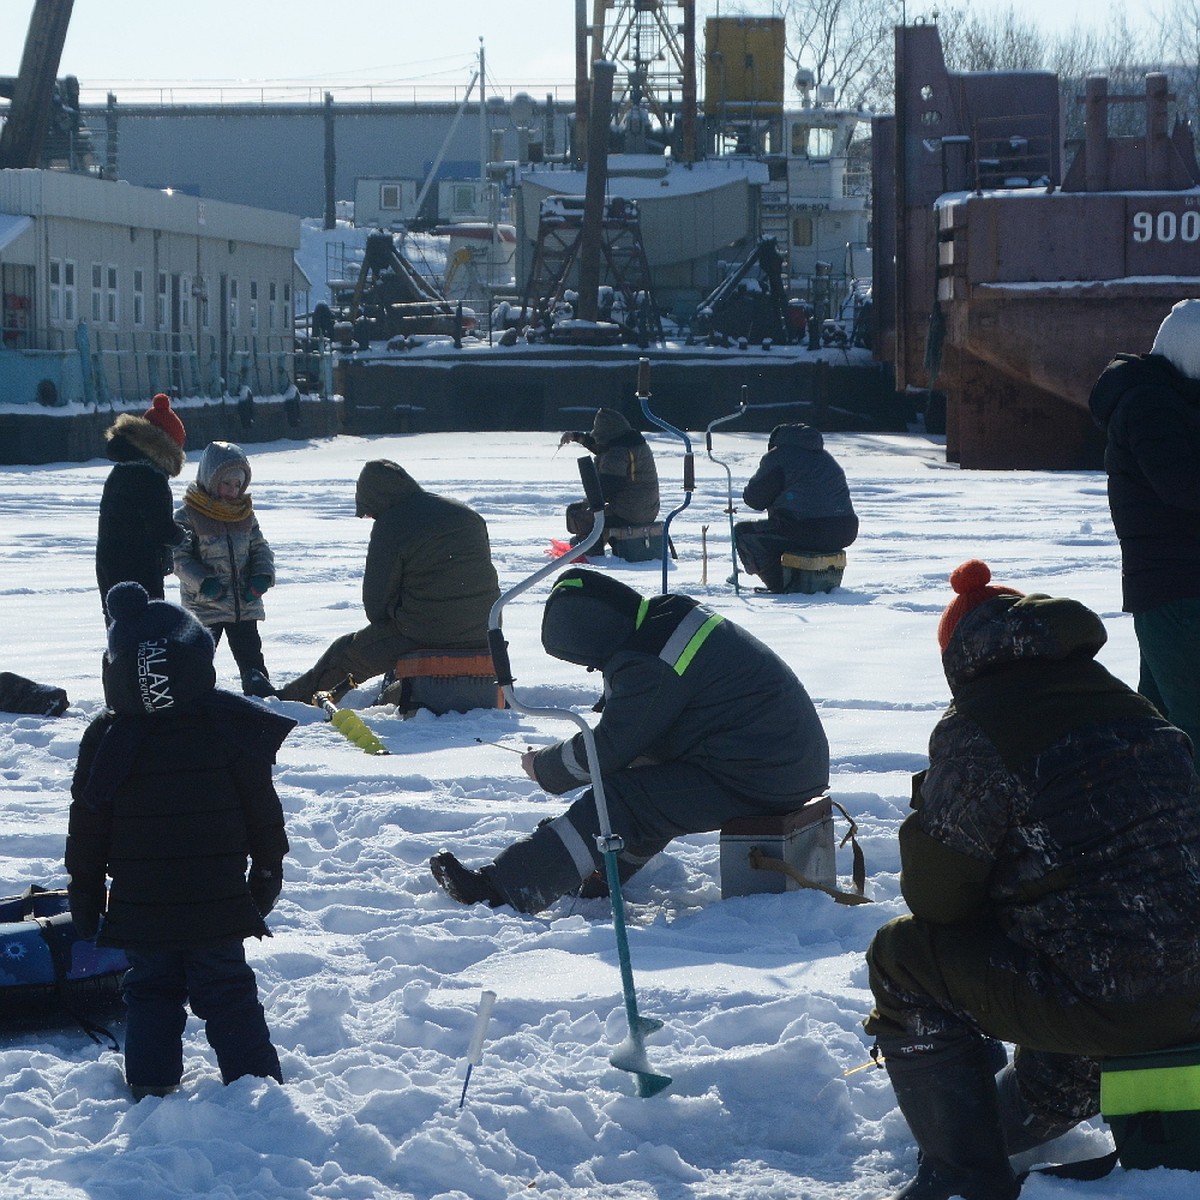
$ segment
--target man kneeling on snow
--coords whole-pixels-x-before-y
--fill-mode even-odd
[[[901,1110],[921,1151],[917,1175],[892,1200],[1013,1200],[1022,1189],[1008,1156],[1033,1149],[1098,1113],[1100,1058],[1161,1049],[1200,1039],[1200,943],[1195,932],[1200,889],[1200,790],[1189,741],[1146,701],[1093,660],[1107,638],[1100,617],[1078,602],[991,585],[987,564],[972,559],[950,576],[957,595],[942,616],[938,636],[953,703],[931,735],[928,770],[914,779],[913,809],[900,830],[901,890],[912,912],[880,928],[866,954],[875,1007],[864,1025],[882,1053]],[[1017,1044],[1016,1062],[997,1073],[998,1042]]]
[[[550,655],[604,673],[603,713],[594,733],[612,831],[625,842],[619,857],[620,876],[627,879],[677,836],[714,830],[733,818],[793,811],[827,788],[829,762],[827,740],[812,702],[793,672],[773,651],[736,625],[682,594],[645,597],[605,574],[575,568],[561,574],[547,602],[542,621],[542,644]],[[590,787],[558,818],[547,821],[480,870],[468,870],[448,851],[436,855],[429,864],[438,883],[460,903],[509,904],[523,912],[539,912],[564,894],[573,893],[602,866],[597,808]],[[523,757],[525,772],[549,793],[564,794],[591,782],[583,737],[579,735]]]

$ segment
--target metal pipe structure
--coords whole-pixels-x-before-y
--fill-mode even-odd
[[[653,424],[683,441],[685,448],[683,477],[684,501],[667,515],[663,523],[662,574],[661,594],[668,594],[668,566],[670,551],[669,529],[672,520],[690,504],[695,485],[694,462],[691,439],[687,434],[652,412],[649,406],[650,394],[649,386],[650,359],[643,357],[639,359],[637,394],[643,414]]]
[[[732,473],[729,465],[713,454],[712,431],[716,427],[734,420],[744,415],[748,407],[746,396],[748,389],[744,384],[741,389],[741,400],[739,406],[733,413],[713,420],[706,428],[706,447],[709,459],[723,467],[727,476],[727,506],[725,511],[728,515],[729,523],[731,554],[733,570],[732,579],[735,594],[740,594],[738,560],[734,531],[734,514],[736,510],[733,503]]]

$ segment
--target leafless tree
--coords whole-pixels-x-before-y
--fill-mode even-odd
[[[787,27],[787,55],[795,67],[812,70],[815,84],[833,88],[834,102],[837,106],[886,110],[892,108],[894,67],[894,30],[903,13],[903,0],[788,0],[783,6]]]

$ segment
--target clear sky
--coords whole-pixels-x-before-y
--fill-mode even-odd
[[[488,77],[502,85],[569,83],[574,73],[574,0],[347,0],[343,5],[325,0],[198,0],[76,0],[59,73],[77,75],[85,89],[141,81],[183,85],[192,80],[290,81],[324,88],[346,83],[413,86],[467,84],[483,37]],[[942,10],[959,6],[1000,12],[1012,7],[1051,33],[1078,23],[1085,27],[1102,28],[1114,8],[1128,8],[1131,20],[1144,19],[1155,2],[1127,5],[1113,0],[943,0]],[[0,0],[0,75],[17,73],[34,0]],[[703,19],[713,13],[767,15],[778,11],[778,0],[698,0],[698,34],[702,39]],[[930,0],[909,0],[908,19],[932,12],[938,5]]]

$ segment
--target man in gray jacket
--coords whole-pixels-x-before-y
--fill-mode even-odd
[[[560,575],[543,612],[542,642],[550,655],[603,672],[604,704],[595,739],[612,830],[624,840],[619,862],[621,877],[629,877],[676,836],[714,830],[733,818],[792,811],[824,791],[828,782],[828,742],[813,704],[795,674],[773,651],[733,623],[683,595],[642,596],[624,584],[598,572],[573,568]],[[480,870],[468,870],[448,850],[432,858],[430,866],[439,884],[460,903],[510,904],[521,912],[539,912],[564,894],[576,891],[601,865],[598,816],[590,787],[560,817],[546,822]],[[563,795],[591,782],[582,735],[523,756],[524,769],[545,791]]]
[[[500,593],[485,521],[464,503],[424,491],[400,465],[386,459],[365,463],[356,486],[356,516],[374,518],[363,578],[363,604],[369,625],[335,640],[311,669],[278,691],[280,699],[309,702],[315,693],[335,686],[351,674],[359,684],[392,668],[401,655],[419,649],[486,649],[489,612]]]

